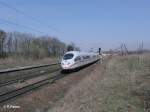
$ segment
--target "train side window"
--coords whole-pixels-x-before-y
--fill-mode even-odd
[[[94,55],[93,58],[96,58],[96,55]]]
[[[80,61],[81,59],[81,57],[79,56],[75,58],[74,61]]]
[[[91,57],[89,56],[83,56],[83,59],[89,59]]]

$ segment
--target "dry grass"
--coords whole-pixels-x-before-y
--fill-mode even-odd
[[[43,64],[47,64],[52,63],[58,61],[58,59],[47,58],[36,60],[30,59],[26,59],[19,57],[17,58],[10,58],[0,59],[0,69],[15,68],[13,67],[24,66],[32,65]]]
[[[150,103],[150,93],[147,91],[150,91],[150,55],[142,55],[138,56],[134,55],[136,56],[116,57],[115,57],[109,60],[106,64],[107,65],[100,66],[102,65],[97,66],[94,71],[74,88],[71,89],[65,97],[58,102],[54,108],[47,110],[50,112],[143,112],[149,108],[148,104]]]

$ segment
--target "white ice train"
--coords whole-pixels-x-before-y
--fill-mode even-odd
[[[88,53],[77,51],[70,51],[66,53],[65,53],[61,61],[61,68],[64,70],[70,70],[83,66],[94,62],[99,60],[100,58],[99,54],[97,53]]]

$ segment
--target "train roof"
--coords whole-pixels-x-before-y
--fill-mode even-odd
[[[79,51],[71,51],[64,53],[67,54],[71,53],[75,55],[97,55],[98,53],[85,52]]]

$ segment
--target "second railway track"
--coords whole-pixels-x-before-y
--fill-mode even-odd
[[[55,71],[57,71],[61,68],[58,67],[59,63],[55,63],[53,64],[40,65],[36,66],[30,66],[17,68],[2,70],[0,70],[0,87],[1,87],[11,84],[15,83],[19,81],[22,81],[30,79],[36,77],[44,75],[48,73],[51,73]],[[43,68],[42,69],[42,70],[39,69]],[[36,70],[36,71],[33,70],[37,69]]]
[[[4,83],[0,83],[0,87],[1,87],[15,83],[20,82],[18,81],[22,82],[26,80],[31,79],[33,78],[42,76],[48,74],[46,73],[51,73],[56,71],[60,69],[58,68],[59,69],[48,70],[41,73],[37,73],[33,75],[29,76],[25,76],[21,78],[17,78],[12,80],[6,81]]]
[[[18,96],[27,92],[35,89],[44,85],[54,82],[54,81],[59,79],[65,76],[67,74],[62,74],[58,73],[54,76],[45,78],[45,79],[38,81],[23,87],[12,90],[5,93],[0,94],[0,103],[2,103],[13,98]]]

